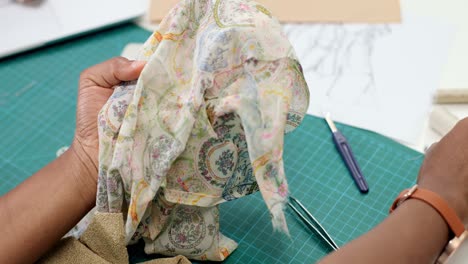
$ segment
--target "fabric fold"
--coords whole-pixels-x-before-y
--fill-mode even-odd
[[[101,212],[125,212],[126,243],[133,243],[140,239],[145,239],[147,253],[159,253],[167,255],[183,254],[194,259],[224,260],[235,248],[237,243],[220,234],[218,204],[245,196],[259,190],[271,214],[273,227],[284,232],[288,232],[283,210],[288,194],[288,187],[284,171],[282,158],[284,133],[293,130],[301,121],[308,107],[309,95],[300,65],[290,44],[277,21],[265,7],[253,1],[243,0],[183,0],[173,8],[145,44],[138,59],[148,61],[137,81],[123,83],[115,89],[113,94],[99,114],[100,160],[97,201],[97,209]]]

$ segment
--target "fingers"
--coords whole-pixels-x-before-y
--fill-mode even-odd
[[[98,86],[103,87],[110,88],[118,84],[123,81],[129,81],[137,79],[146,63],[145,61],[132,61],[122,57],[116,57],[91,67],[87,69],[82,72],[80,78],[80,82],[82,87],[91,86]]]

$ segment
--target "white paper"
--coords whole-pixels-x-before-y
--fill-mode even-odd
[[[124,21],[132,19],[140,15],[144,14],[147,4],[147,0],[101,0],[97,1],[93,0],[69,1],[61,0],[54,0],[34,1],[29,4],[21,4],[11,0],[7,2],[0,0],[0,34],[2,37],[2,42],[0,45],[0,57],[13,54],[19,52],[32,48],[41,46],[65,38]]]
[[[443,68],[442,75],[440,83],[440,87],[445,89],[454,88],[458,89],[463,88],[468,89],[468,74],[465,72],[468,67],[468,17],[466,13],[468,9],[468,0],[463,0],[405,0],[401,2],[402,9],[412,13],[427,17],[430,17],[454,26],[456,32],[449,52],[447,61]]]
[[[0,33],[2,37],[2,42],[0,45],[0,55],[3,55],[3,50],[13,50],[17,47],[30,47],[32,42],[38,43],[42,43],[47,41],[54,35],[61,31],[61,27],[58,23],[52,7],[47,1],[36,5],[24,5],[11,1],[9,3],[0,7]]]
[[[403,24],[371,24],[321,24],[285,25],[284,30],[291,42],[303,67],[305,76],[310,89],[311,97],[308,113],[317,116],[323,116],[323,112],[330,111],[334,120],[380,133],[395,139],[413,144],[417,144],[430,111],[433,94],[439,83],[442,65],[446,59],[451,37],[453,32],[451,27],[426,19],[403,15]]]

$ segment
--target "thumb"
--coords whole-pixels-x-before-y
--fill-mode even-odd
[[[118,84],[123,81],[129,81],[137,79],[139,76],[146,63],[145,61],[134,61],[121,57],[116,57],[91,67],[82,72],[80,78],[81,86],[94,86],[94,85],[107,88],[110,88]]]

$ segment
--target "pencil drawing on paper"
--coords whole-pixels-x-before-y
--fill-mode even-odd
[[[353,100],[359,100],[366,97],[372,101],[377,89],[374,71],[372,64],[372,57],[374,53],[375,44],[378,39],[391,33],[391,27],[388,25],[358,25],[328,24],[319,24],[300,29],[301,33],[306,34],[303,38],[307,37],[307,48],[296,49],[308,80],[313,79],[313,83],[308,84],[312,87],[320,85],[320,91],[330,98],[339,97],[345,95],[353,95]],[[285,31],[292,41],[299,31],[292,27],[285,27]]]

